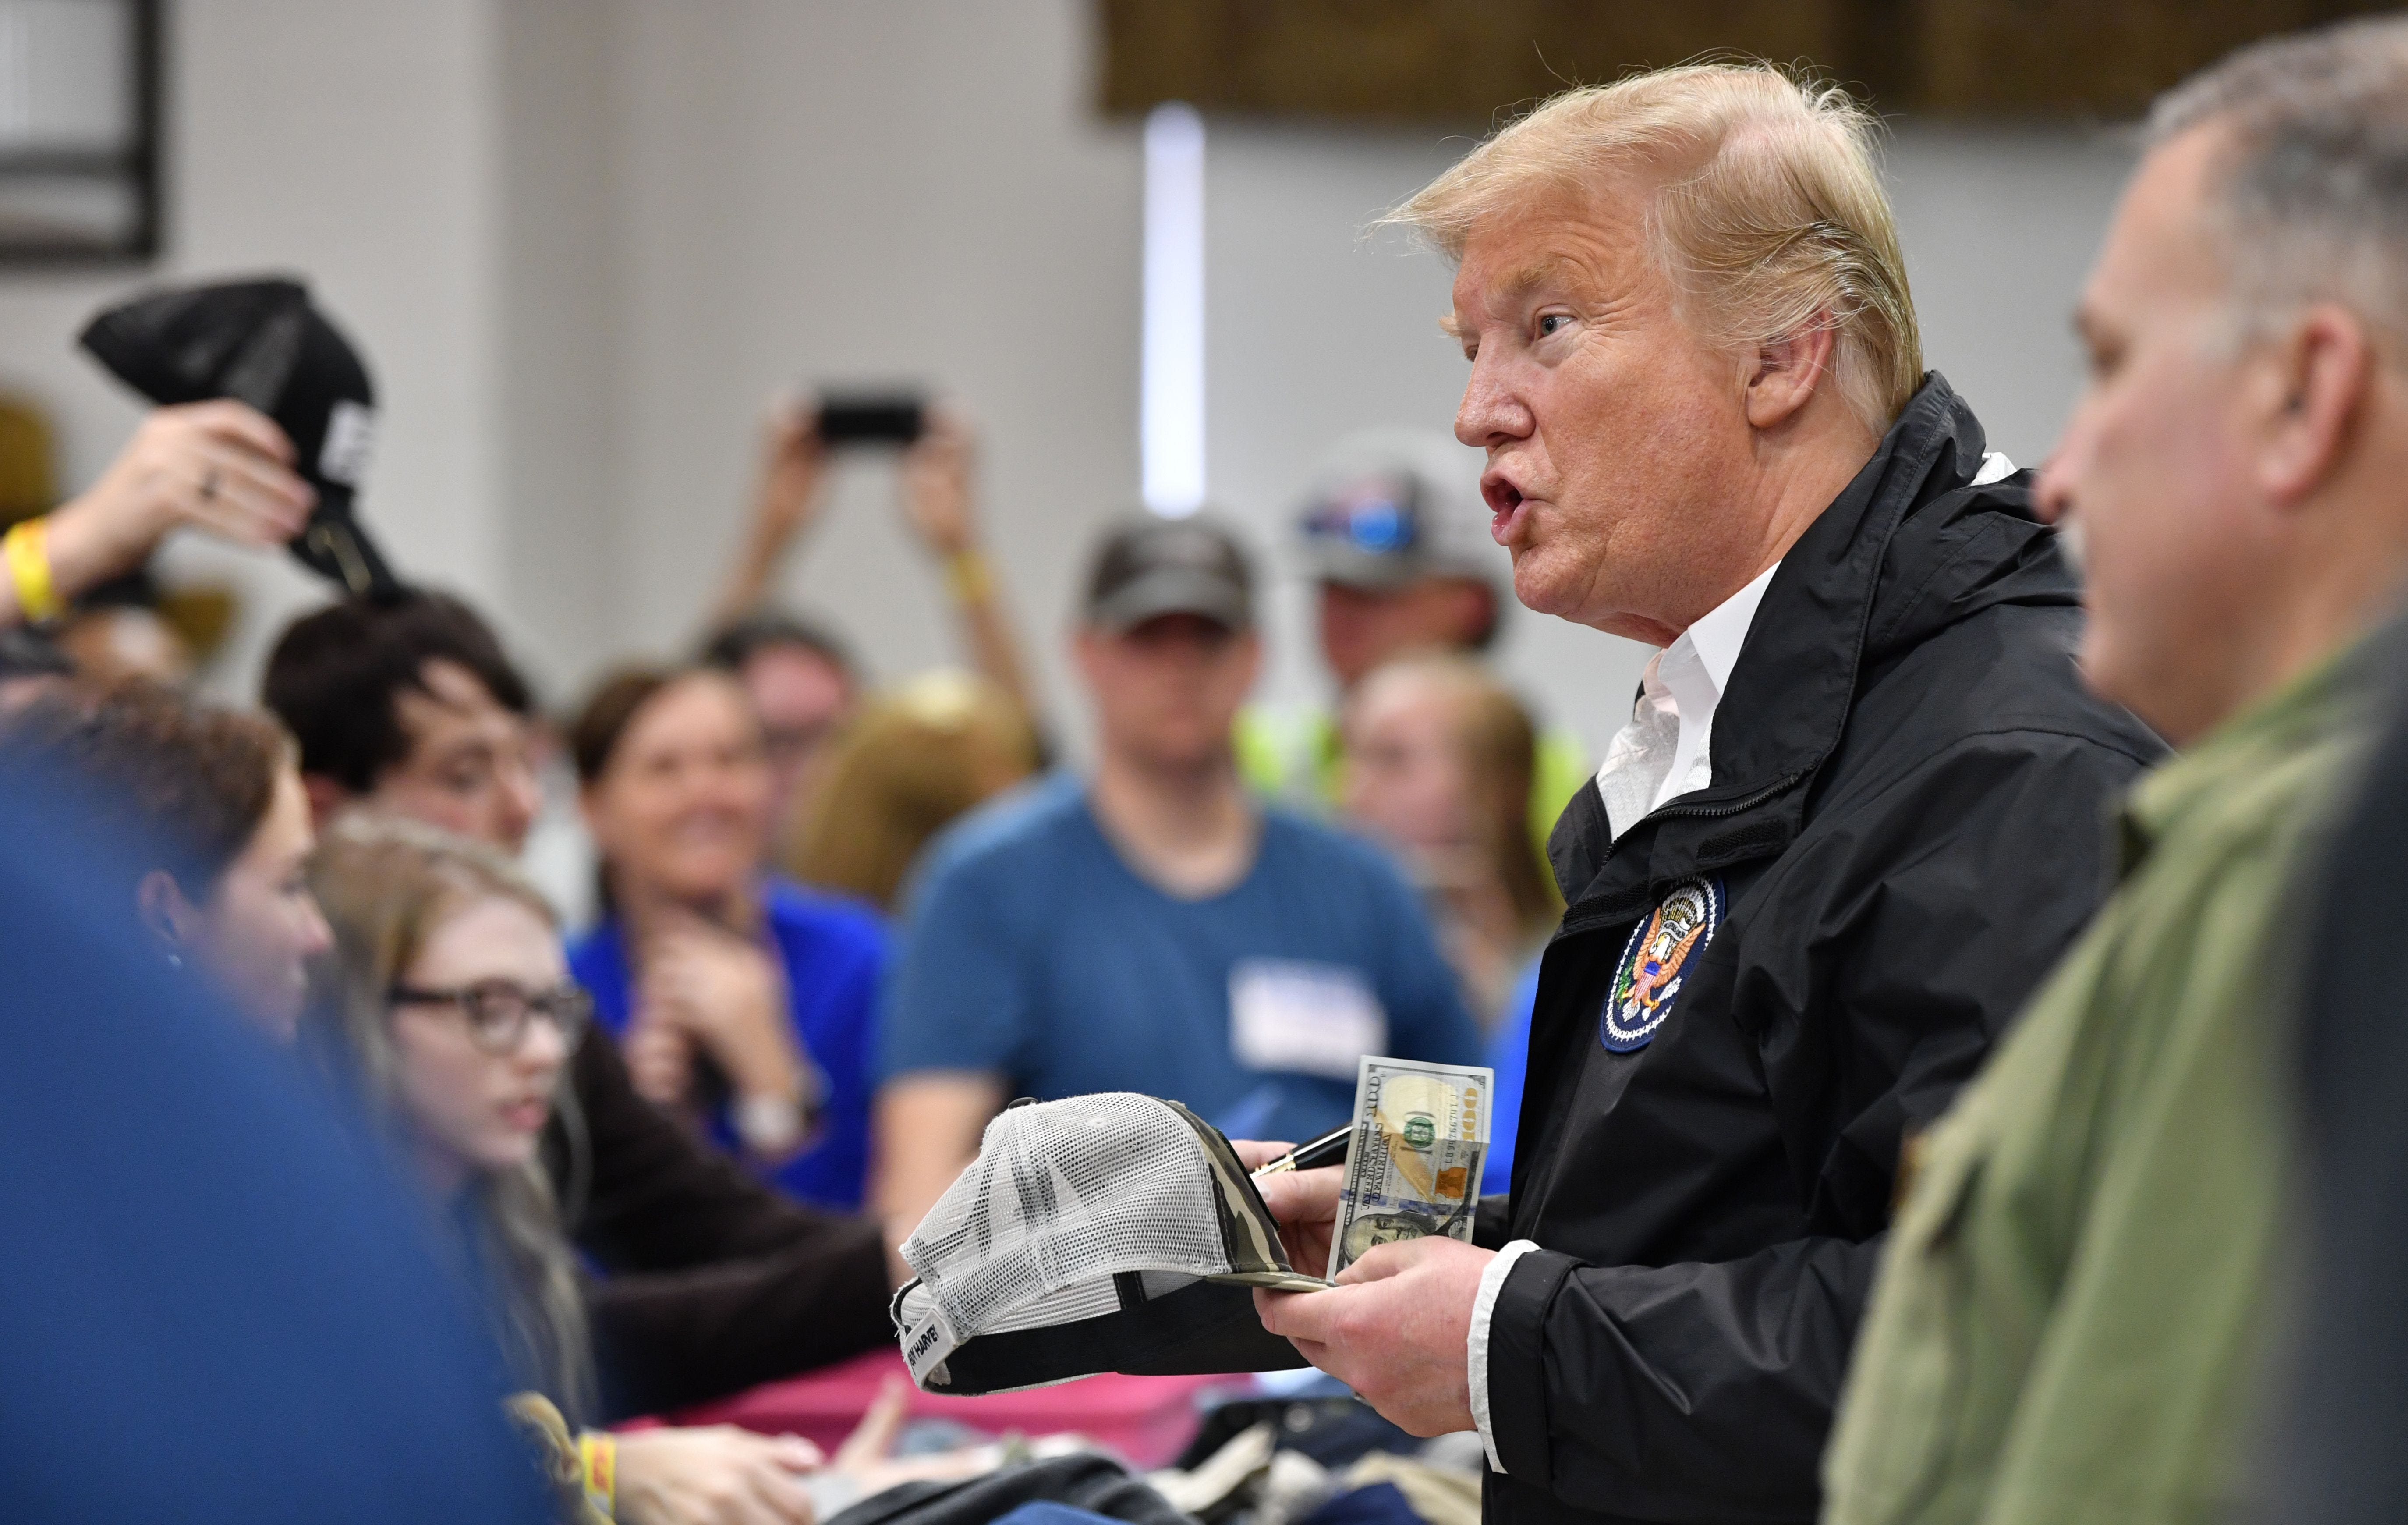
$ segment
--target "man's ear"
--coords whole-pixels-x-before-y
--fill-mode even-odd
[[[1836,335],[1824,314],[1818,313],[1787,334],[1756,345],[1746,383],[1747,421],[1756,430],[1771,430],[1792,420],[1828,379],[1836,352]]]
[[[302,777],[310,812],[314,829],[322,832],[335,814],[354,800],[354,794],[328,776],[316,773],[304,773]]]
[[[2275,504],[2286,509],[2301,503],[2332,475],[2348,448],[2373,379],[2375,353],[2357,315],[2330,303],[2309,306],[2285,335],[2265,346],[2265,395],[2270,403],[2257,465],[2258,485]]]
[[[172,875],[165,869],[154,869],[144,874],[136,886],[136,914],[141,923],[170,957],[179,956],[189,945],[200,916]]]

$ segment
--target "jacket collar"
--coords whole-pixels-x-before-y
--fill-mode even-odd
[[[2227,811],[2283,810],[2297,788],[2287,772],[2330,749],[2354,753],[2373,731],[2385,694],[2384,677],[2408,654],[2408,623],[2396,621],[2334,653],[2218,727],[2191,748],[2151,772],[2130,790],[2119,813],[2118,879],[2128,878],[2167,836],[2185,831]]]
[[[1916,581],[1884,573],[1899,525],[1917,511],[1970,487],[1983,462],[1985,438],[1978,421],[1942,376],[1932,371],[1863,468],[1785,554],[1765,593],[1718,708],[1712,741],[1713,785],[1659,809],[1614,843],[1594,781],[1577,794],[1550,839],[1549,856],[1569,903],[1566,930],[1637,914],[1656,884],[1778,853],[1803,824],[1804,784],[1838,745],[1864,668],[1965,611],[1930,594],[1946,564],[1935,564]],[[2060,562],[2051,555],[2039,595],[2050,601],[2078,602],[2078,590]],[[2022,512],[2020,487],[1996,489]]]

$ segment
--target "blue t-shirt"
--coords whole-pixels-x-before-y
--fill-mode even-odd
[[[766,925],[781,955],[794,1028],[802,1047],[820,1072],[824,1109],[819,1141],[776,1172],[774,1181],[791,1195],[814,1204],[848,1210],[859,1207],[864,1190],[878,990],[886,955],[887,932],[879,916],[862,906],[772,878],[765,892]],[[624,1035],[632,1014],[629,966],[620,920],[611,914],[572,943],[568,958],[574,977],[593,995],[597,1022],[615,1038]],[[724,1108],[710,1120],[713,1137],[732,1153],[738,1145]]]
[[[925,860],[881,1021],[880,1078],[918,1071],[967,1071],[1000,1075],[1010,1095],[1048,1099],[1121,1089],[1178,1100],[1233,1136],[1303,1141],[1348,1120],[1361,1053],[1471,1063],[1481,1045],[1415,895],[1374,846],[1276,809],[1266,810],[1255,863],[1236,887],[1201,900],[1172,898],[1133,871],[1101,832],[1081,780],[1065,774],[982,809],[939,838]]]

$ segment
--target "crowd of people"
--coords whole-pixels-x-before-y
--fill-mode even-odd
[[[958,622],[965,666],[879,683],[841,635],[779,601],[780,568],[820,511],[832,449],[807,405],[773,412],[745,536],[701,638],[547,704],[474,607],[423,587],[340,596],[281,632],[251,705],[207,705],[127,656],[83,662],[44,632],[181,526],[266,548],[308,524],[313,494],[275,421],[223,398],[158,409],[97,483],[0,542],[0,812],[89,842],[102,938],[146,964],[127,999],[165,1023],[250,1034],[329,1168],[294,1201],[374,1174],[416,1214],[363,1215],[352,1239],[423,1230],[426,1273],[387,1302],[424,1325],[423,1382],[510,1415],[552,1490],[487,1505],[639,1523],[803,1521],[953,1463],[889,1454],[896,1391],[841,1452],[722,1426],[618,1429],[887,1344],[905,1241],[1009,1102],[1129,1090],[1180,1101],[1256,1163],[1349,1119],[1364,1055],[1494,1067],[1498,1116],[1476,1234],[1377,1245],[1325,1291],[1255,1293],[1261,1320],[1405,1433],[1476,1435],[1484,1518],[1972,1521],[2394,1518],[2402,1503],[2396,1025],[2400,744],[2376,745],[2403,692],[2408,533],[2408,23],[2385,19],[2244,49],[2161,100],[2076,319],[2091,374],[2056,454],[2035,474],[1989,451],[1971,406],[1928,369],[1866,115],[1841,93],[1755,65],[1692,65],[1566,93],[1485,141],[1398,211],[1457,267],[1450,327],[1471,366],[1455,438],[1383,429],[1336,443],[1272,557],[1312,579],[1335,703],[1326,714],[1259,709],[1261,554],[1217,518],[1128,517],[1090,545],[1068,649],[1094,725],[1080,762],[1064,757],[986,543],[968,423],[939,410],[897,460],[896,488]],[[1657,647],[1599,759],[1525,707],[1487,657],[1512,602]],[[489,1457],[449,1418],[413,1429],[388,1498],[446,1517]],[[1298,1169],[1261,1182],[1298,1265],[1326,1257],[1338,1173]],[[57,901],[28,900],[15,929],[75,955]],[[199,1075],[256,1062],[211,1035],[188,1061]]]
[[[23,614],[106,583],[181,525],[266,547],[306,522],[311,496],[273,421],[225,400],[159,409],[100,482],[45,517],[47,585],[14,584],[6,750],[34,776],[74,779],[104,833],[157,848],[128,899],[144,935],[397,1141],[414,1188],[434,1203],[464,1279],[484,1290],[500,1366],[584,1489],[601,1467],[623,1519],[808,1518],[830,1468],[810,1446],[724,1429],[602,1430],[823,1366],[887,1341],[898,1243],[973,1154],[985,1123],[1010,1098],[1127,1088],[1185,1099],[1234,1136],[1319,1133],[1346,1116],[1363,1053],[1474,1062],[1558,905],[1531,830],[1578,782],[1539,777],[1540,732],[1516,697],[1470,655],[1495,635],[1506,573],[1466,474],[1440,481],[1428,437],[1348,444],[1307,494],[1293,554],[1325,582],[1330,657],[1354,691],[1293,777],[1261,771],[1263,712],[1243,711],[1260,663],[1256,555],[1220,522],[1131,518],[1096,545],[1072,647],[1096,721],[1093,770],[1064,770],[981,532],[968,425],[941,411],[898,462],[897,489],[959,617],[967,663],[873,686],[847,640],[771,597],[776,569],[818,512],[830,451],[804,406],[772,412],[752,512],[724,593],[693,651],[609,671],[574,705],[550,712],[477,610],[438,590],[337,598],[286,626],[268,653],[256,708],[210,706],[181,691],[190,666],[80,666]],[[872,1455],[849,1460],[848,1489],[911,1471]]]

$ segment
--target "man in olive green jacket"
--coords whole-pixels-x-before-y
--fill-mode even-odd
[[[2121,885],[1976,1082],[1928,1137],[1893,1233],[1826,1462],[1828,1522],[2136,1525],[2222,1518],[2246,1497],[2248,1419],[2284,1220],[2283,1024],[2293,956],[2311,929],[2297,870],[2364,748],[2388,643],[2371,643],[2408,571],[2408,24],[2386,19],[2280,40],[2239,53],[2162,100],[2077,318],[2092,377],[2041,487],[2045,506],[2082,527],[2088,568],[2085,671],[2187,752],[2143,782],[2122,813]]]

